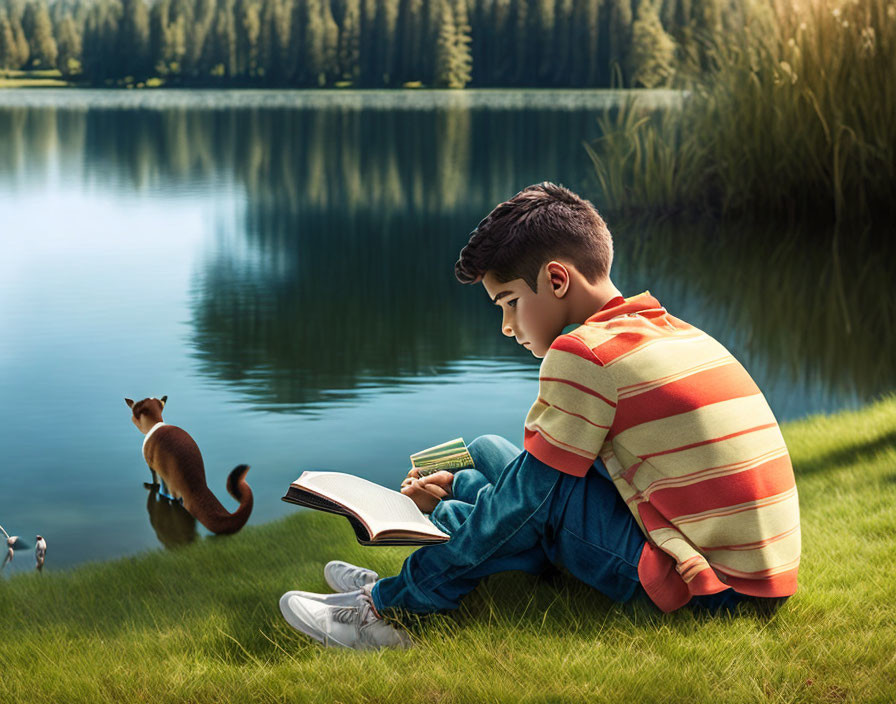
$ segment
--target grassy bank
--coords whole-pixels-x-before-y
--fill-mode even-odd
[[[31,71],[13,70],[0,70],[0,88],[67,87],[73,84],[63,78],[61,74],[58,70],[35,70]]]
[[[760,217],[812,216],[836,220],[893,214],[896,173],[896,6],[889,0],[752,0],[742,5],[743,21],[733,23],[737,30],[706,37],[706,65],[692,71],[691,94],[682,111],[650,115],[635,105],[603,119],[604,136],[591,151],[605,206],[617,210],[638,209],[671,214],[683,210],[729,212]]]
[[[809,419],[784,427],[797,474],[803,526],[803,557],[800,592],[775,616],[767,620],[748,609],[729,617],[712,619],[684,611],[663,617],[644,606],[617,606],[567,576],[549,582],[519,573],[498,574],[480,585],[457,613],[437,616],[417,625],[415,650],[359,653],[324,649],[287,626],[276,608],[280,593],[293,588],[325,590],[321,569],[334,556],[374,567],[383,574],[395,573],[409,549],[358,547],[344,519],[320,513],[299,513],[272,524],[248,528],[233,538],[209,539],[175,552],[157,552],[65,572],[21,575],[0,583],[0,638],[3,666],[0,678],[0,701],[31,702],[428,701],[432,702],[606,700],[633,701],[887,701],[896,689],[896,575],[893,546],[896,527],[896,396],[859,411]]]

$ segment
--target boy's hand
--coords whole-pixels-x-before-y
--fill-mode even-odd
[[[418,478],[416,468],[412,468],[405,480],[402,482],[401,493],[409,496],[423,513],[431,513],[440,500],[451,496],[451,488],[454,474],[443,469],[423,478]]]

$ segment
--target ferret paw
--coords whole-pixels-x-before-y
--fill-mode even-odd
[[[151,490],[157,490],[160,488],[160,484],[156,483],[150,483],[144,482],[143,484],[144,488]]]

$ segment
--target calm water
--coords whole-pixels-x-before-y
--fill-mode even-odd
[[[296,511],[279,499],[302,469],[348,470],[384,484],[399,484],[412,451],[449,439],[498,432],[521,444],[523,419],[536,394],[538,361],[499,333],[499,312],[480,288],[456,284],[452,266],[470,231],[493,206],[530,183],[548,179],[594,194],[582,141],[598,138],[596,111],[619,97],[603,92],[490,92],[450,93],[0,91],[0,449],[0,524],[31,542],[39,531],[49,542],[48,570],[188,541],[198,536],[190,518],[152,500],[142,485],[149,475],[124,397],[169,396],[164,419],[187,429],[202,448],[210,487],[232,508],[223,483],[232,466],[248,462],[256,502],[251,524]],[[888,257],[860,243],[876,233],[801,231],[792,227],[759,230],[736,223],[675,225],[639,224],[608,219],[617,245],[613,279],[626,296],[649,289],[669,310],[720,339],[755,377],[780,421],[861,404],[895,388],[893,366],[895,317]],[[33,568],[31,552],[19,552],[8,573]],[[654,93],[657,103],[675,99]]]

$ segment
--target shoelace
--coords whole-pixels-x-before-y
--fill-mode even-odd
[[[333,612],[333,619],[341,623],[350,624],[354,623],[359,626],[376,619],[375,618],[368,603],[362,599],[358,606],[346,606],[335,608]]]
[[[346,570],[346,577],[350,584],[361,586],[362,584],[366,583],[367,579],[363,583],[361,580],[362,577],[368,570],[358,567],[354,567]]]

